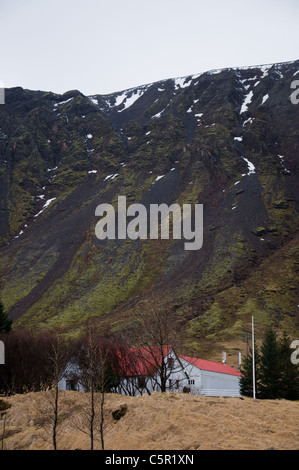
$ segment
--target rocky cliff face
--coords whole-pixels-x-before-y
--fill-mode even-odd
[[[242,333],[254,313],[258,330],[271,324],[292,334],[298,330],[298,294],[296,280],[298,265],[298,199],[299,107],[290,100],[291,86],[299,69],[299,61],[258,67],[217,70],[194,76],[167,80],[108,95],[85,96],[75,89],[62,95],[18,88],[6,89],[5,104],[0,106],[0,177],[1,297],[16,326],[51,327],[60,324],[68,332],[75,334],[90,320],[114,329],[131,327],[140,310],[161,299],[167,302],[187,327],[186,346],[204,350],[204,344],[242,341]],[[116,204],[118,195],[126,196],[128,205],[139,201],[147,207],[153,203],[204,204],[203,246],[200,250],[185,251],[183,240],[98,240],[95,235],[95,208],[102,202]]]

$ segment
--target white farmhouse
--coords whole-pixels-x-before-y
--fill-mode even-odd
[[[136,350],[131,350],[137,359],[132,367],[131,365],[124,370],[120,375],[120,383],[116,391],[123,394],[134,395],[164,390],[211,396],[240,397],[240,381],[241,373],[231,367],[221,363],[179,355],[176,354],[173,348],[165,346],[163,354],[156,348],[142,348],[142,354],[136,354]],[[164,366],[160,366],[163,362]]]
[[[60,390],[77,391],[81,391],[81,392],[85,391],[80,379],[81,375],[81,372],[78,366],[74,361],[70,361],[67,365],[58,383],[58,387]]]
[[[182,366],[180,373],[173,374],[170,378],[169,389],[175,389],[179,384],[179,390],[188,391],[193,394],[212,396],[240,397],[240,382],[241,373],[231,367],[224,364],[211,361],[184,356],[177,356]]]
[[[160,348],[152,347],[118,349],[118,368],[119,382],[112,392],[133,396],[148,393],[165,391],[189,393],[198,395],[232,397],[240,397],[240,372],[225,364],[176,354],[173,348],[169,346],[164,346]],[[84,391],[79,367],[73,362],[69,362],[64,374],[59,383],[59,388],[63,390],[71,390]]]

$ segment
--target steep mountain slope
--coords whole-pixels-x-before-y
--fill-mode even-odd
[[[297,175],[299,140],[299,106],[290,102],[291,84],[295,79],[299,66],[296,62],[246,68],[217,70],[194,76],[167,80],[108,95],[85,96],[77,90],[60,95],[17,88],[7,89],[5,104],[0,106],[0,176],[1,296],[15,325],[43,328],[60,324],[69,334],[76,334],[87,321],[95,321],[114,330],[133,327],[138,312],[161,298],[171,306],[188,329],[185,344],[205,353],[205,344],[242,341],[242,332],[254,313],[258,331],[271,324],[292,334],[298,331],[298,293],[296,281],[298,266],[298,192]],[[127,197],[127,205],[140,201],[147,207],[154,203],[204,204],[204,241],[201,250],[185,251],[183,240],[98,240],[95,235],[95,210],[98,204],[105,202],[116,204],[119,195]]]

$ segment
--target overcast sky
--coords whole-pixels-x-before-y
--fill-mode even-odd
[[[87,95],[108,93],[164,79],[190,75],[217,68],[257,65],[261,64],[294,60],[299,58],[298,38],[299,0],[94,0],[0,0],[0,42],[1,46],[0,79],[6,87],[20,86],[24,88],[62,93],[71,89],[77,89]]]

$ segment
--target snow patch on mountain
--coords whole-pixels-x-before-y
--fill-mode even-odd
[[[189,86],[190,85],[192,81],[192,77],[181,77],[173,79],[175,85],[175,89],[177,90],[181,88],[185,88]]]
[[[87,98],[89,99],[89,100],[93,105],[98,106],[98,100],[95,98],[91,96]],[[84,117],[86,116],[81,116]]]
[[[263,96],[261,104],[262,106],[269,97],[269,94],[267,94]]]
[[[106,177],[103,181],[112,180],[119,175],[118,174],[118,173],[114,174],[111,174],[107,176]]]
[[[255,172],[255,168],[254,164],[247,159],[248,158],[242,157],[245,162],[247,163],[248,167],[248,171],[247,175],[254,174]]]
[[[251,103],[253,95],[253,91],[251,89],[245,96],[245,97],[240,110],[240,115],[248,110],[248,105]]]
[[[55,196],[54,198],[48,199],[45,203],[43,207],[34,217],[35,218],[39,216],[56,198]]]
[[[284,163],[284,156],[280,155],[278,155],[279,158],[282,166],[284,170],[288,173],[290,173],[290,172],[286,167]]]
[[[67,100],[55,103],[54,104],[54,108],[56,108],[61,105],[65,104],[71,101],[71,99],[72,101],[74,97],[72,97]]]
[[[149,85],[146,85],[141,87],[127,90],[116,96],[115,107],[117,107],[123,104],[123,108],[119,110],[119,112],[123,112],[126,108],[127,109],[135,103],[145,92],[148,89]]]

